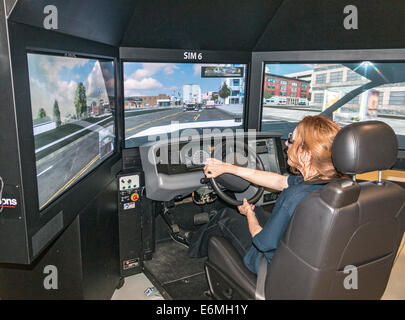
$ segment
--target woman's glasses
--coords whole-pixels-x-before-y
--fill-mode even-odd
[[[293,144],[294,142],[293,138],[292,140],[293,133],[289,133],[288,136],[288,140],[287,138],[288,144]]]

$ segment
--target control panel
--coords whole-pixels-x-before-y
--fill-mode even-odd
[[[121,262],[121,276],[126,277],[141,272],[142,268],[143,258],[142,231],[142,225],[143,205],[142,192],[144,184],[143,173],[141,172],[133,173],[123,174],[117,175],[119,210],[118,208],[119,226],[120,260]]]
[[[119,190],[121,191],[131,189],[139,188],[140,186],[140,179],[139,175],[130,175],[126,176],[121,176],[119,180]]]
[[[136,208],[136,202],[140,199],[141,195],[140,194],[142,189],[140,183],[141,183],[140,174],[134,175],[122,175],[118,178],[119,180],[119,200],[123,210],[128,210]]]

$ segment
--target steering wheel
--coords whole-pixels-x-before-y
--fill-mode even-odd
[[[215,178],[210,178],[211,185],[217,195],[227,203],[234,206],[239,206],[243,204],[243,201],[236,200],[229,196],[222,190],[221,186],[232,192],[240,193],[245,191],[251,186],[250,182],[238,176],[231,174],[223,174]],[[247,163],[239,163],[238,159],[241,155],[233,151],[232,150],[226,150],[226,142],[219,144],[214,148],[214,158],[223,160],[223,156],[229,157],[232,156],[235,164],[241,166],[249,166],[250,168],[254,168],[264,171],[264,166],[262,161],[255,151],[251,148],[250,148],[246,142],[235,141],[236,150],[242,150],[252,157],[246,157]],[[264,187],[258,187],[256,193],[247,201],[251,204],[255,204],[261,197],[264,191]],[[222,147],[219,151],[218,147],[219,145]],[[221,154],[217,154],[220,150]],[[232,153],[226,153],[229,151]]]

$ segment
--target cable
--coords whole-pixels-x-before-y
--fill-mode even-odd
[[[3,210],[3,203],[2,205],[3,194],[4,182],[1,176],[0,177],[0,214]]]

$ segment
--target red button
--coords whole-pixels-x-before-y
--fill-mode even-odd
[[[131,195],[131,200],[133,201],[137,201],[139,198],[139,194],[135,193]]]

